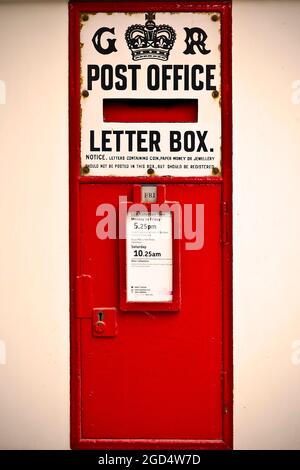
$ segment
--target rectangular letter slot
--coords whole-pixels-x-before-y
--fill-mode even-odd
[[[177,122],[184,122],[193,123],[198,121],[198,100],[194,99],[123,99],[103,99],[103,118],[104,122],[164,122],[168,123]]]

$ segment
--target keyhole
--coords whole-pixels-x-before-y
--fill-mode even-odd
[[[98,312],[98,318],[99,322],[102,322],[104,318],[104,313],[102,312]]]

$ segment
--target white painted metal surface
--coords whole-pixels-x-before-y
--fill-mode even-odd
[[[147,171],[150,167],[157,175],[188,176],[213,176],[213,167],[220,169],[221,163],[221,108],[218,100],[211,95],[214,90],[220,91],[220,20],[212,21],[213,13],[174,13],[160,12],[156,14],[155,21],[156,41],[144,40],[150,30],[144,13],[117,13],[112,14],[100,13],[89,15],[87,21],[82,20],[81,37],[81,55],[82,91],[87,90],[90,96],[81,98],[82,115],[81,166],[90,168],[88,175],[140,176],[147,175]],[[157,123],[141,122],[105,122],[103,112],[103,99],[121,99],[125,97],[135,99],[196,99],[198,103],[198,113],[197,122],[161,122]],[[190,47],[191,41],[197,41],[200,33],[201,47]],[[154,132],[157,145],[152,147],[150,131]],[[143,141],[140,147],[137,131],[144,131],[142,137]],[[127,133],[134,131],[131,144]],[[204,136],[203,145],[198,133]],[[160,46],[161,40],[165,47]]]

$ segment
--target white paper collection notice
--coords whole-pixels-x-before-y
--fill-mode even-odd
[[[172,214],[169,212],[129,212],[127,216],[126,227],[126,248],[127,270],[126,278],[127,280],[127,302],[171,302],[173,299],[173,275],[172,226]]]

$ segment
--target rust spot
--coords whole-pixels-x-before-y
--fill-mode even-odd
[[[218,176],[220,172],[219,169],[220,168],[214,167],[212,169],[212,174],[216,176],[217,174]]]
[[[88,166],[86,164],[85,166],[81,168],[81,173],[82,175],[86,175],[88,174],[90,170]]]
[[[214,98],[218,98],[219,96],[219,92],[216,90],[215,89],[212,93],[212,97]]]

